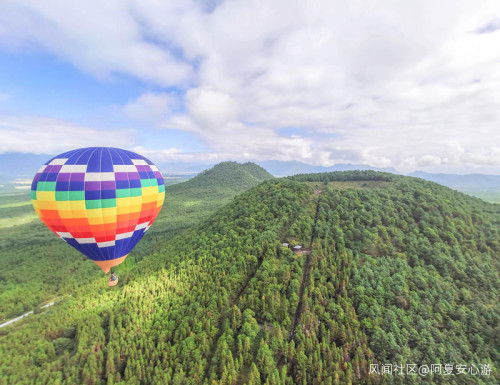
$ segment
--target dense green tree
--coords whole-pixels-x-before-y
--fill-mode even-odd
[[[83,259],[70,266],[82,273],[70,275],[64,267],[54,280],[59,288],[49,293],[70,293],[59,304],[0,331],[0,384],[20,383],[105,384],[289,384],[468,383],[498,384],[498,371],[489,376],[411,378],[369,373],[370,364],[435,363],[499,364],[498,341],[500,314],[497,295],[499,288],[500,208],[431,183],[384,173],[366,172],[330,173],[269,180],[235,198],[229,205],[229,191],[245,179],[251,186],[268,177],[250,163],[236,172],[234,185],[219,189],[214,180],[230,179],[238,165],[231,163],[207,172],[188,184],[190,192],[171,185],[172,218],[160,217],[157,228],[137,251],[137,258],[121,272],[120,285],[110,291],[92,266],[87,272]],[[46,299],[49,292],[36,278],[31,288],[14,281],[25,268],[14,265],[1,273],[0,309],[5,313],[24,309],[23,294],[30,308],[36,299]],[[5,247],[14,248],[16,257],[46,246],[57,255],[54,265],[63,264],[63,252],[36,232],[34,243],[17,245],[9,231],[0,237],[0,258],[7,254]],[[211,197],[198,216],[186,209],[202,198],[204,191]],[[300,244],[306,250],[297,254],[281,243]],[[27,273],[27,277],[43,276],[41,271]],[[9,267],[13,260],[5,256]]]

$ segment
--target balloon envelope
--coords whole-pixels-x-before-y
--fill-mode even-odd
[[[155,220],[163,204],[165,193],[165,186],[163,178],[157,167],[148,159],[136,153],[116,148],[104,147],[92,147],[70,151],[54,157],[38,170],[31,187],[31,200],[37,214],[50,230],[96,263],[107,273],[111,267],[122,262]]]

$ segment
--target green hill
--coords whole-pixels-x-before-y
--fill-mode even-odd
[[[155,224],[148,232],[159,234],[163,238],[165,231],[177,231],[194,225],[230,201],[237,195],[273,177],[262,168],[253,163],[223,162],[185,182],[172,185],[166,188],[165,204]],[[143,243],[148,244],[148,242],[139,242]]]
[[[223,194],[231,192],[235,194],[255,186],[263,181],[275,178],[261,167],[251,162],[240,164],[236,162],[222,162],[215,166],[202,172],[181,186],[173,187],[174,190],[179,189],[188,189],[191,196],[195,196],[204,197],[208,194]]]
[[[367,171],[301,175],[262,182],[184,230],[165,234],[169,242],[162,242],[160,233],[145,239],[142,260],[122,273],[119,285],[110,291],[97,273],[50,310],[0,330],[0,380],[9,383],[161,384],[367,384],[389,383],[498,384],[500,310],[498,305],[500,250],[500,207],[423,180]],[[492,374],[401,376],[369,374],[371,364],[448,364],[494,367]],[[193,188],[193,192],[184,191],[187,200],[197,198],[203,188],[196,184],[203,178],[216,181],[216,168],[184,184]],[[305,252],[294,253],[281,242],[304,245]],[[165,225],[174,217],[165,216]]]

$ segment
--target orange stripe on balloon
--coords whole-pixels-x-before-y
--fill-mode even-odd
[[[124,261],[127,256],[126,254],[125,256],[118,258],[110,260],[96,261],[94,261],[102,270],[105,273],[109,273],[111,267],[116,266],[120,264]]]

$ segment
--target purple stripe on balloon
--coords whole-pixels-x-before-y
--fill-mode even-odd
[[[83,182],[85,179],[85,173],[72,173],[71,176],[70,180],[73,182]]]
[[[137,165],[136,167],[139,172],[146,172],[151,171],[151,167],[147,165]]]
[[[51,171],[49,172],[55,173],[60,171],[62,167],[62,165],[53,165]]]
[[[116,186],[114,181],[87,181],[89,182],[85,182],[85,191],[89,191],[108,190],[113,190],[117,187]]]
[[[33,182],[38,182],[39,179],[41,174],[39,173],[37,173],[34,178]]]
[[[69,182],[71,174],[69,173],[59,173],[57,179],[57,181],[64,182]]]
[[[115,178],[116,180],[120,180],[122,181],[124,180],[128,180],[127,172],[115,172]]]
[[[101,190],[112,190],[116,189],[116,186],[115,181],[101,181]]]
[[[118,180],[136,180],[140,179],[139,176],[140,175],[136,172],[115,172],[115,179]]]
[[[162,177],[160,172],[158,171],[154,171],[154,175],[156,178],[160,178]]]
[[[97,191],[101,190],[101,188],[100,183],[102,182],[96,181],[92,181],[90,182],[85,182],[85,191]]]

